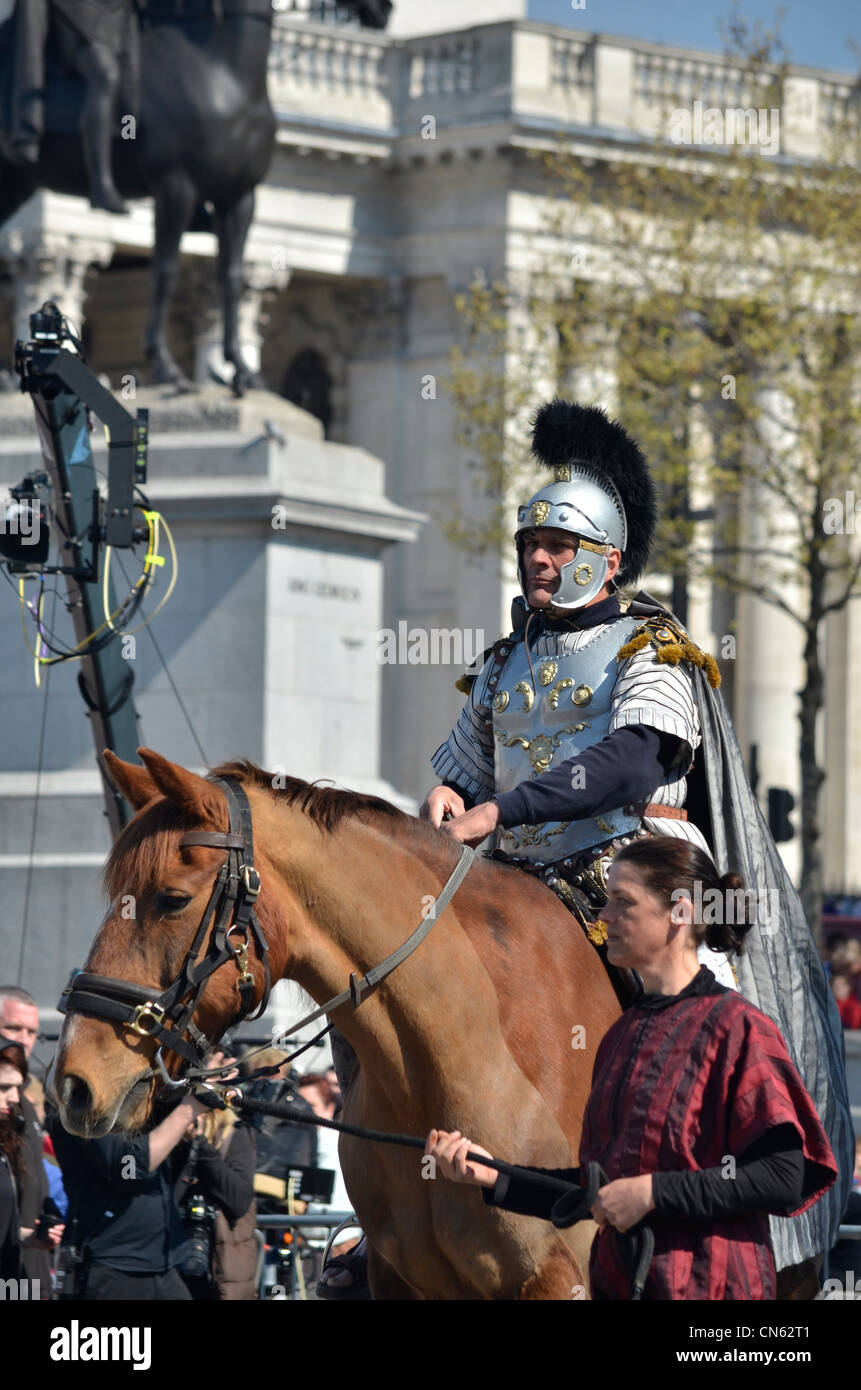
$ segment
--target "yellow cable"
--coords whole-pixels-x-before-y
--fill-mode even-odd
[[[142,508],[149,530],[147,553],[144,558],[144,571],[128,595],[112,614],[107,614],[109,573],[111,547],[106,547],[102,592],[105,621],[66,653],[49,657],[40,655],[31,644],[24,614],[29,611],[24,595],[24,577],[19,578],[19,594],[23,635],[28,650],[33,657],[36,670],[36,686],[40,688],[40,668],[66,661],[82,659],[88,655],[87,648],[97,636],[107,628],[118,631],[114,623],[135,593],[149,578],[149,570],[165,564],[165,559],[158,554],[158,537],[159,523],[164,528],[171,554],[172,574],[167,590],[153,612],[139,625],[123,635],[131,635],[143,630],[164,606],[175,588],[178,576],[178,561],[175,544],[168,524],[159,513]],[[37,611],[37,627],[41,620],[41,608],[44,595],[40,594],[39,607]]]
[[[169,546],[171,557],[172,573],[170,582],[160,601],[151,614],[140,624],[135,628],[127,630],[125,635],[132,635],[141,631],[150,624],[167,602],[173,593],[178,577],[178,558],[171,530],[164,517],[156,513],[159,522],[165,533]],[[156,557],[157,560],[164,557]]]
[[[144,559],[144,569],[127,596],[112,614],[108,614],[109,581],[112,546],[106,546],[102,585],[102,601],[106,624],[116,631],[114,620],[121,615],[122,611],[137,591],[149,581],[149,570],[152,566],[164,564],[163,558],[157,554],[158,544],[158,514],[141,508],[147,521],[148,529],[148,549]]]

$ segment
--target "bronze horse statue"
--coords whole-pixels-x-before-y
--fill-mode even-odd
[[[113,170],[116,186],[125,198],[155,198],[155,244],[152,262],[152,288],[145,346],[154,382],[185,382],[165,340],[165,315],[175,282],[181,236],[209,208],[218,242],[218,279],[222,298],[225,359],[235,366],[234,389],[240,394],[255,378],[241,356],[238,329],[244,247],[254,211],[255,188],[267,172],[275,141],[275,119],[266,91],[272,16],[271,0],[177,0],[155,6],[141,33],[141,84],[134,139],[120,139],[120,121],[113,145]],[[88,197],[89,178],[78,128],[83,95],[83,81],[50,64],[50,42],[44,130],[38,163],[22,167],[0,156],[0,226],[40,188]]]
[[[424,1136],[434,1124],[458,1129],[509,1161],[567,1167],[576,1153],[596,1047],[620,1009],[599,957],[550,890],[515,869],[478,858],[421,945],[355,1008],[350,1001],[331,1011],[336,1026],[355,1049],[359,1064],[346,1094],[343,1119],[366,1128]],[[211,777],[236,779],[248,801],[260,889],[254,910],[267,939],[272,979],[290,978],[321,1005],[344,989],[352,973],[365,974],[410,936],[451,874],[461,850],[449,837],[378,799],[266,774],[247,762],[217,768]],[[588,1287],[588,1253],[594,1228],[588,1222],[567,1230],[485,1206],[478,1190],[425,1177],[418,1153],[341,1136],[340,1155],[348,1191],[369,1242],[369,1284],[376,1299],[569,1299]],[[118,986],[136,983],[150,999],[175,981],[204,918],[216,877],[228,861],[228,850],[201,843],[230,827],[227,800],[218,785],[143,749],[144,767],[104,755],[114,782],[137,812],[115,842],[105,873],[111,903],[84,968]],[[147,1125],[161,1082],[155,1063],[156,1040],[108,1018],[69,1011],[59,1042],[53,1084],[65,1127],[83,1137]],[[186,1039],[198,1029],[213,1043],[243,1010],[236,961],[227,958],[207,978]],[[253,978],[253,1006],[265,993],[260,949],[249,949],[246,970]],[[205,940],[191,960],[203,960]]]

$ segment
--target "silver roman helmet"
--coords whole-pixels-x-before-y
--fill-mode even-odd
[[[635,581],[646,563],[656,520],[655,488],[640,449],[617,422],[611,422],[601,409],[556,400],[541,407],[534,422],[532,452],[543,466],[554,469],[554,479],[518,509],[516,533],[518,575],[524,596],[528,595],[521,537],[525,531],[546,527],[570,533],[577,542],[575,556],[560,571],[560,584],[552,599],[554,608],[575,610],[594,600],[606,583],[608,554],[615,547],[623,554],[617,582]]]

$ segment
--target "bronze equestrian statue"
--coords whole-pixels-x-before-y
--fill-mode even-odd
[[[77,74],[85,83],[79,126],[88,176],[90,204],[116,214],[128,211],[116,188],[111,167],[111,142],[116,102],[121,90],[126,115],[136,117],[139,77],[139,33],[132,0],[19,0],[12,24],[14,51],[8,154],[24,168],[38,165],[45,124],[46,53],[49,31],[58,59],[68,72]]]
[[[218,276],[223,306],[225,359],[235,365],[234,389],[239,394],[256,381],[240,353],[238,326],[244,246],[254,210],[255,187],[265,177],[275,144],[275,122],[266,87],[272,17],[272,0],[19,0],[11,17],[0,29],[0,227],[40,188],[89,197],[93,206],[124,212],[124,198],[155,198],[155,244],[152,262],[152,289],[145,344],[153,382],[186,383],[166,344],[165,317],[176,275],[181,235],[192,225],[212,225],[218,240]],[[358,0],[349,7],[366,27],[385,27],[390,0]]]

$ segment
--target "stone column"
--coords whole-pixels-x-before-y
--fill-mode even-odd
[[[107,239],[85,238],[12,228],[0,235],[0,256],[5,262],[11,275],[14,334],[15,338],[29,338],[29,316],[49,300],[54,301],[73,327],[80,332],[83,323],[86,292],[85,279],[91,265],[108,266],[114,251],[114,243]]]
[[[233,376],[233,366],[225,361],[223,353],[223,316],[221,294],[218,286],[216,265],[212,260],[198,262],[193,271],[197,292],[195,298],[199,305],[196,329],[193,334],[195,343],[194,380],[203,383],[211,381],[213,375],[230,382]],[[259,372],[261,347],[263,338],[262,328],[266,322],[264,303],[266,293],[284,290],[290,281],[290,271],[265,262],[251,262],[244,266],[244,290],[239,312],[240,347],[245,361],[252,371]]]
[[[740,595],[738,606],[738,663],[735,722],[745,760],[753,743],[759,750],[759,799],[764,810],[769,786],[788,788],[796,798],[795,839],[778,846],[790,874],[796,882],[800,868],[800,794],[798,692],[803,683],[803,630],[787,613],[747,591]],[[751,451],[751,474],[742,496],[742,532],[746,546],[790,548],[796,532],[788,506],[757,480],[763,462]],[[777,388],[762,389],[757,396],[765,412],[759,430],[771,451],[791,449],[790,406],[786,396]],[[741,561],[748,580],[767,582],[774,565],[766,557],[760,565],[752,553]],[[798,584],[771,584],[794,611],[804,611]]]

